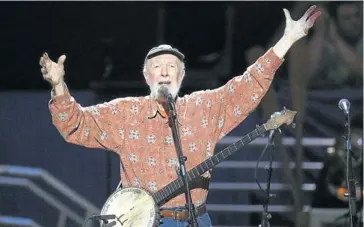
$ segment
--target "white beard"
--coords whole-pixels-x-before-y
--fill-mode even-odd
[[[158,85],[150,86],[151,93],[151,97],[155,98],[157,100],[162,102],[166,102],[167,101],[167,97],[165,95],[161,94],[160,89],[161,87],[165,87],[167,88],[169,93],[171,94],[174,99],[176,98],[180,89],[180,86],[176,87],[171,87],[168,85],[160,85],[156,84]]]

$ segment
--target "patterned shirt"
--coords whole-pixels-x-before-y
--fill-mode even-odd
[[[120,175],[124,187],[141,187],[152,193],[158,191],[178,177],[178,162],[171,129],[168,123],[168,117],[164,117],[162,108],[151,96],[119,98],[105,103],[87,107],[79,105],[66,88],[66,93],[61,96],[53,96],[49,104],[53,123],[67,142],[93,148],[101,148],[119,153],[120,160]],[[270,87],[271,82],[276,71],[283,61],[270,49],[245,71],[243,75],[236,76],[223,86],[213,90],[198,91],[183,97],[178,97],[176,101],[176,108],[179,124],[181,142],[184,155],[187,157],[186,166],[187,171],[205,160],[212,155],[217,142],[246,118],[257,106]],[[206,172],[198,182],[190,185],[193,203],[197,206],[205,202],[208,192],[208,185],[212,172]],[[164,207],[184,206],[186,202],[183,192],[166,203]]]

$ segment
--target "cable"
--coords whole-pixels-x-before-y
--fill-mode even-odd
[[[83,224],[82,227],[85,227],[87,222],[89,222],[87,221],[91,219],[91,216],[87,218],[86,219]]]

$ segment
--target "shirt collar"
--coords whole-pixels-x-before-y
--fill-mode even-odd
[[[151,104],[151,108],[150,108],[152,112],[150,116],[146,116],[149,118],[147,119],[152,119],[156,117],[168,118],[168,115],[166,111],[161,104],[157,103],[159,102],[154,99],[154,98],[149,95],[148,97],[150,100]],[[177,104],[179,100],[180,100],[178,96],[177,96],[175,100],[176,106],[176,110],[178,105]]]
[[[146,117],[148,117],[148,119],[152,119],[157,117],[168,118],[168,116],[162,105],[159,104],[155,99],[150,96],[148,98],[150,99],[151,107],[150,105],[151,115]]]

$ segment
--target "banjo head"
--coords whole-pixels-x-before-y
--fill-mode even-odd
[[[108,220],[108,222],[116,221],[115,227],[152,227],[159,226],[160,220],[159,210],[153,198],[150,193],[145,190],[140,188],[131,187],[129,188],[121,188],[112,193],[107,200],[104,205],[101,211],[101,215],[115,215],[118,217],[114,220]],[[100,221],[100,226],[102,226],[104,222]]]

